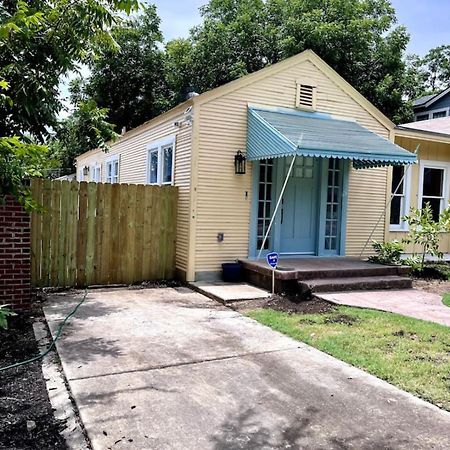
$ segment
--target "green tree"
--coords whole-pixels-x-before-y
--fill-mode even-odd
[[[440,260],[444,254],[439,250],[439,246],[442,234],[450,231],[450,207],[448,207],[439,214],[437,220],[434,218],[432,209],[428,201],[422,209],[411,208],[410,214],[402,218],[408,225],[409,229],[407,237],[403,239],[404,243],[408,244],[412,243],[422,248],[420,259],[417,260],[417,255],[413,255],[412,260],[418,262],[418,270],[422,272],[424,268],[426,255],[437,256]]]
[[[0,106],[0,136],[10,136],[28,133],[43,141],[50,127],[54,126],[61,106],[58,94],[58,88],[61,77],[81,63],[92,60],[101,47],[107,45],[112,48],[117,47],[109,29],[121,20],[119,14],[122,10],[128,12],[137,7],[137,0],[59,0],[55,1],[43,0],[29,2],[9,0],[0,4],[0,76],[8,82],[10,87],[8,92],[13,104]]]
[[[86,95],[91,98],[101,107],[109,109],[108,120],[116,125],[119,131],[123,127],[132,128],[158,115],[170,106],[169,97],[165,82],[164,71],[164,53],[161,47],[163,37],[159,28],[160,22],[155,6],[150,6],[142,9],[141,14],[134,19],[123,22],[112,30],[112,34],[119,46],[118,52],[107,47],[98,58],[93,61],[91,65],[92,72],[85,86]]]
[[[16,195],[28,208],[35,207],[29,196],[29,191],[25,182],[26,177],[38,175],[48,160],[46,154],[47,148],[38,143],[44,143],[51,127],[55,126],[61,106],[58,96],[58,87],[61,76],[76,68],[79,63],[84,63],[91,60],[103,46],[117,47],[110,31],[111,27],[120,21],[120,12],[129,13],[138,7],[138,0],[35,0],[31,1],[7,0],[0,3],[0,99],[0,200],[7,194]]]
[[[114,141],[118,136],[114,130],[114,126],[107,121],[108,111],[106,108],[99,108],[93,99],[80,100],[72,114],[58,124],[56,133],[50,144],[51,153],[59,162],[61,167],[65,173],[74,173],[76,156],[92,149],[98,148],[108,152],[109,148],[108,141]]]
[[[431,49],[423,59],[423,64],[426,68],[427,74],[427,87],[432,93],[449,87],[450,81],[450,45],[443,45],[435,48]]]
[[[192,55],[192,45],[191,40],[179,38],[171,41],[167,43],[165,51],[165,77],[168,88],[169,103],[172,107],[182,102],[186,99],[186,95],[190,92],[195,90],[193,83],[195,77],[193,72]]]
[[[388,0],[211,0],[202,9],[203,23],[190,33],[191,48],[189,57],[184,58],[191,61],[193,78],[192,83],[200,92],[215,87],[307,49],[312,49],[358,90],[391,118],[396,119],[402,114],[403,98],[406,89],[404,77],[405,67],[403,56],[409,37],[404,27],[396,27],[395,11]]]

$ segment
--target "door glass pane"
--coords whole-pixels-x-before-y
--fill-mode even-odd
[[[342,168],[342,162],[335,159],[330,159],[329,161],[327,181],[327,197],[325,224],[325,237],[324,246],[325,250],[334,251],[338,251],[338,237],[340,230],[341,193],[341,188],[340,184]]]
[[[430,168],[424,168],[423,185],[423,196],[430,196],[441,197],[443,190],[443,185],[444,169]]]
[[[261,160],[260,162],[258,194],[258,210],[257,233],[257,246],[258,250],[261,249],[262,244],[270,222],[272,204],[273,166],[273,160],[269,159],[265,160]],[[271,244],[271,239],[269,235],[264,245],[264,249],[269,249]]]
[[[151,151],[150,154],[150,173],[149,182],[152,183],[156,183],[158,182],[157,178],[158,160],[158,152],[157,150],[155,151]]]
[[[172,178],[173,156],[173,146],[169,146],[162,149],[163,155],[162,154],[163,162],[163,167],[162,182],[164,183],[168,183],[172,182]]]

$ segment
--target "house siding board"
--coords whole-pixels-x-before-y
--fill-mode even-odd
[[[414,152],[419,145],[419,164],[411,166],[410,178],[411,182],[410,187],[410,206],[418,208],[420,169],[420,160],[447,162],[450,166],[450,144],[430,141],[423,139],[418,139],[400,136],[395,136],[395,142],[407,150]],[[450,233],[446,233],[441,236],[440,246],[440,250],[446,253],[450,253]],[[387,237],[388,240],[396,239],[401,240],[406,236],[407,232],[403,231],[389,231]],[[410,244],[405,247],[405,251],[408,253],[420,252],[422,250],[418,247]],[[390,185],[388,188],[390,193]]]
[[[389,138],[389,129],[340,88],[310,61],[306,60],[277,73],[199,105],[199,130],[198,149],[199,155],[196,215],[196,247],[195,272],[220,271],[220,263],[248,256],[249,245],[252,174],[252,164],[247,162],[247,173],[243,175],[234,175],[233,157],[237,150],[246,148],[247,130],[247,104],[295,108],[296,81],[303,78],[312,79],[317,82],[317,110],[323,112],[357,120],[360,124],[384,137]],[[349,196],[346,250],[348,254],[359,254],[372,229],[385,205],[387,169],[350,170]],[[384,239],[384,221],[382,220],[375,231],[374,238]],[[224,242],[217,242],[217,232],[224,232]],[[372,197],[368,202],[368,193]]]
[[[140,184],[147,184],[147,147],[150,143],[172,135],[176,137],[175,148],[175,160],[174,185],[179,187],[178,200],[177,234],[176,267],[183,272],[187,272],[188,258],[188,241],[190,194],[191,150],[191,141],[192,127],[184,125],[180,128],[174,126],[174,122],[181,119],[185,108],[176,108],[173,113],[164,115],[160,121],[153,121],[129,132],[112,145],[108,153],[96,150],[80,155],[77,159],[77,175],[80,168],[86,165],[90,166],[96,163],[101,163],[101,181],[106,183],[106,160],[115,155],[120,155],[119,166],[119,183]]]

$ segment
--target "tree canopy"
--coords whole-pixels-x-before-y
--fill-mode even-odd
[[[121,21],[121,13],[129,13],[137,8],[138,0],[33,0],[29,1],[17,0],[6,0],[0,3],[0,87],[2,91],[0,97],[0,179],[2,184],[0,198],[9,193],[13,194],[30,206],[28,190],[24,181],[25,177],[38,174],[38,168],[44,165],[46,148],[38,143],[44,143],[52,128],[57,125],[57,118],[61,108],[58,89],[61,77],[71,70],[76,69],[78,64],[92,61],[101,47],[118,47],[110,32],[110,28]]]
[[[211,0],[201,8],[202,23],[192,29],[188,37],[170,40],[163,49],[158,17],[154,7],[145,8],[138,17],[116,26],[112,32],[121,48],[118,52],[106,51],[92,65],[92,74],[86,83],[85,93],[97,102],[100,107],[109,109],[108,119],[119,128],[136,126],[183,101],[189,91],[203,92],[255,71],[307,49],[313,50],[370,101],[395,122],[399,123],[412,120],[411,99],[434,90],[448,82],[450,76],[449,45],[433,49],[423,59],[415,55],[404,56],[409,37],[405,28],[397,25],[395,10],[389,0]]]
[[[111,48],[105,48],[99,56],[91,64],[91,75],[85,89],[85,93],[101,107],[109,109],[108,118],[120,131],[124,126],[128,129],[137,126],[152,117],[159,114],[171,106],[165,81],[164,62],[164,56],[162,46],[163,37],[159,28],[160,20],[153,5],[142,9],[141,14],[134,18],[123,22],[113,28],[112,34],[118,45],[118,50]]]
[[[409,37],[404,27],[396,26],[396,15],[389,1],[382,0],[211,0],[202,10],[203,23],[192,30],[189,40],[191,83],[201,92],[232,80],[307,49],[312,49],[342,76],[385,113],[395,119],[403,104],[405,63],[402,59]]]

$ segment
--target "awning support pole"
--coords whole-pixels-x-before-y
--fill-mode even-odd
[[[360,253],[359,257],[361,258],[363,254],[376,229],[383,218],[394,197],[397,193],[406,176],[407,172],[410,168],[412,164],[409,164],[404,172],[403,176],[400,181],[394,192],[391,195],[388,201],[385,206],[385,208],[381,214],[378,220],[372,230],[367,240],[366,241],[364,246]],[[419,144],[416,149],[414,153],[417,156],[419,152],[420,144]]]
[[[266,241],[270,232],[277,213],[279,207],[281,203],[287,183],[291,174],[296,158],[296,156],[294,155],[287,174],[283,185],[273,213],[267,230],[264,237],[261,247],[258,253],[257,259],[260,259],[262,251],[263,251]]]

